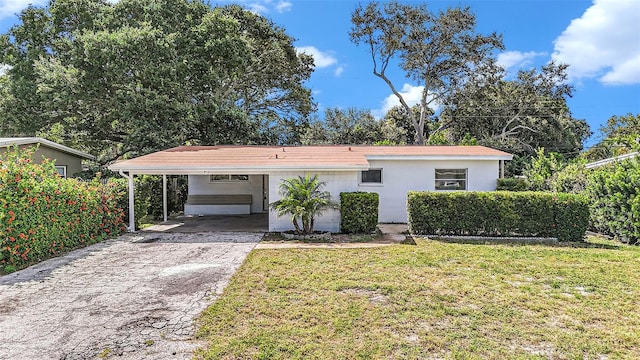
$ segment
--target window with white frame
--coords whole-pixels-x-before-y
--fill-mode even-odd
[[[67,176],[67,166],[65,165],[59,165],[61,166],[56,165],[55,167],[58,173],[61,177],[66,178]]]
[[[363,184],[381,184],[382,182],[382,169],[370,169],[365,171],[361,171],[361,177],[360,182]]]
[[[209,181],[212,182],[248,182],[249,180],[249,175],[226,174],[220,174],[222,175],[210,175],[210,177]]]
[[[435,190],[467,190],[467,169],[435,169]]]

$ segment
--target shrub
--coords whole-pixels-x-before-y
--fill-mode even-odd
[[[107,183],[109,185],[113,187],[118,208],[122,208],[128,223],[129,204],[128,179],[121,177],[119,178],[110,178]],[[140,227],[149,211],[151,201],[149,196],[141,196],[143,192],[139,190],[138,185],[140,181],[138,178],[135,178],[135,183],[134,187],[135,195],[134,209],[136,228],[140,228]]]
[[[490,192],[415,192],[408,192],[407,203],[408,219],[410,232],[416,234],[488,236],[523,236],[556,237],[561,241],[573,241],[582,239],[586,231],[589,216],[588,205],[585,198],[575,194],[555,194],[539,192],[508,192],[504,191]]]
[[[378,223],[378,213],[379,195],[376,193],[362,192],[341,192],[340,197],[341,229],[341,233],[370,233],[375,231]]]
[[[529,186],[527,180],[523,178],[502,178],[497,180],[497,186],[496,190],[501,191],[527,191]]]
[[[589,177],[586,193],[591,202],[591,226],[597,231],[614,237],[618,240],[626,243],[635,244],[640,243],[640,162],[635,159],[620,162],[614,165],[593,170]]]
[[[529,189],[535,191],[545,191],[550,190],[550,186],[549,179],[564,166],[564,160],[562,155],[554,152],[546,153],[544,148],[539,148],[536,153],[536,156],[532,158],[523,171],[523,175],[527,178],[529,185]]]
[[[589,170],[585,168],[585,164],[584,161],[576,161],[566,165],[566,166],[552,175],[548,181],[551,191],[563,193],[583,193],[586,188],[588,181],[588,177],[587,175]]]
[[[280,199],[270,204],[270,207],[275,210],[278,216],[290,215],[291,220],[297,234],[313,234],[315,218],[326,210],[335,206],[331,199],[330,192],[322,190],[327,183],[320,181],[317,175],[307,175],[288,179],[284,179],[280,185]]]
[[[162,177],[154,175],[135,176],[135,209],[136,227],[140,227],[145,217],[149,215],[156,219],[161,218],[163,214],[162,193]],[[168,181],[167,188],[167,209],[169,214],[183,210],[187,192],[187,184],[186,177],[179,177],[172,181]],[[118,177],[108,179],[108,183],[112,184],[117,189],[118,197],[118,204],[123,210],[127,217],[129,205],[128,198],[128,180],[118,175]]]
[[[7,150],[0,159],[0,265],[7,271],[54,256],[67,250],[94,243],[118,234],[124,230],[122,219],[122,210],[118,208],[114,188],[102,185],[95,181],[89,183],[73,179],[64,179],[59,177],[52,162],[44,160],[42,164],[36,164],[32,162],[33,149],[22,150],[16,148]]]

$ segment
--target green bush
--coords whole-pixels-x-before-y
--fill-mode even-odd
[[[139,228],[147,215],[156,219],[160,219],[163,215],[162,192],[162,177],[153,175],[135,176],[135,209],[136,227]],[[183,211],[187,192],[187,182],[186,177],[179,177],[174,181],[168,181],[167,186],[167,210],[169,214],[177,212]],[[129,199],[128,201],[128,180],[118,175],[118,177],[108,179],[108,183],[113,185],[117,189],[118,197],[118,204],[123,210],[128,218]]]
[[[640,243],[640,162],[635,159],[620,162],[614,165],[593,170],[589,177],[586,193],[591,202],[591,226],[597,231],[614,237],[618,240],[626,243],[635,244]]]
[[[122,219],[122,211],[117,205],[114,187],[102,185],[96,181],[86,182],[75,179],[64,179],[58,176],[53,164],[45,159],[41,165],[32,163],[33,149],[22,150],[15,148],[9,150],[0,157],[0,266],[8,271],[51,257],[71,249],[97,242],[118,234],[124,230]]]
[[[497,186],[496,190],[501,191],[527,191],[529,186],[527,180],[523,178],[500,178],[497,182]]]
[[[125,220],[128,224],[129,208],[129,203],[128,180],[122,177],[117,178],[110,178],[107,183],[109,185],[113,187],[118,208],[122,208],[125,215]],[[143,196],[145,192],[141,192],[138,187],[140,180],[139,178],[135,178],[135,183],[134,187],[135,195],[134,209],[136,228],[140,228],[143,222],[144,218],[148,215],[151,201],[149,196]]]
[[[420,192],[414,191],[408,193],[407,202],[408,220],[410,232],[416,234],[444,235],[493,236],[519,236],[556,237],[561,241],[573,241],[582,239],[586,231],[589,215],[586,198],[572,194],[555,194],[539,192],[509,192],[505,191],[487,192]]]
[[[163,215],[162,175],[139,175],[135,177],[135,197],[136,201],[135,206],[136,226],[139,227],[148,215],[155,219],[161,219]],[[104,167],[93,167],[86,170],[74,174],[73,177],[88,180],[92,180],[98,177],[103,181],[112,183],[117,189],[119,196],[119,205],[123,209],[126,216],[128,217],[128,184],[127,179],[118,174]],[[169,176],[167,180],[167,208],[168,214],[182,212],[187,198],[188,188],[188,176],[181,176]]]
[[[378,223],[378,213],[379,195],[376,193],[362,192],[341,192],[340,197],[341,229],[341,233],[371,233],[375,231]]]

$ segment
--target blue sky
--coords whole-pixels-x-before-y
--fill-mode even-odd
[[[486,34],[494,31],[502,34],[506,50],[497,55],[500,62],[513,74],[519,69],[538,68],[553,59],[569,64],[570,81],[575,88],[573,98],[569,99],[569,105],[574,117],[584,119],[589,123],[595,135],[585,145],[591,145],[598,140],[598,128],[614,115],[640,114],[640,0],[462,0],[458,1],[436,0],[426,2],[430,9],[435,10],[456,6],[470,6],[477,17],[477,31]],[[251,1],[211,1],[212,5],[237,3],[270,19],[296,39],[295,46],[315,57],[316,69],[308,84],[319,107],[319,116],[328,108],[345,108],[352,107],[370,110],[378,117],[397,103],[386,84],[372,74],[371,58],[364,47],[358,47],[350,42],[348,34],[351,26],[351,14],[359,1],[315,0],[255,0]],[[29,4],[44,5],[45,0],[0,0],[0,32],[5,33],[18,19],[13,15]],[[417,84],[407,82],[402,73],[398,71],[389,73],[397,87],[402,89],[408,99],[416,99],[421,89]]]

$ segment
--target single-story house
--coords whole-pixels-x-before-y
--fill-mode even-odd
[[[512,155],[501,151],[481,146],[380,146],[338,145],[316,146],[231,146],[182,146],[115,163],[108,167],[129,179],[130,195],[133,187],[133,176],[142,174],[163,175],[164,185],[167,175],[188,175],[188,199],[184,210],[186,215],[269,213],[269,231],[280,231],[292,229],[289,217],[279,217],[269,209],[269,203],[280,199],[279,188],[282,180],[308,174],[319,176],[320,180],[326,182],[325,190],[330,192],[333,200],[339,202],[339,192],[362,191],[379,193],[379,221],[390,223],[407,223],[406,194],[411,190],[449,191],[456,190],[494,191],[505,160],[512,160]],[[316,220],[315,226],[317,230],[337,232],[340,226],[340,216],[338,210],[329,210]],[[166,202],[166,185],[163,194]],[[130,224],[134,223],[131,211]]]
[[[65,178],[78,172],[82,171],[82,160],[95,160],[94,156],[72,148],[38,137],[8,137],[6,138],[0,138],[0,154],[6,152],[9,147],[17,146],[20,148],[36,147],[39,143],[38,149],[34,152],[33,159],[34,163],[40,163],[43,157],[53,161],[59,174]]]

